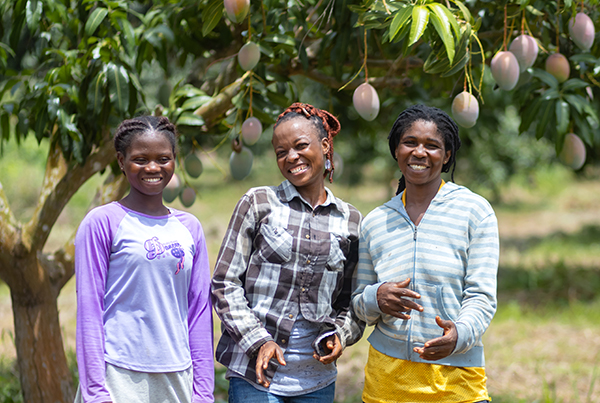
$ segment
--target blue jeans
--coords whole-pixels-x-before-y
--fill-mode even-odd
[[[232,377],[229,381],[229,403],[331,403],[334,401],[335,387],[335,382],[324,388],[307,394],[296,396],[282,396],[263,391],[257,389],[251,384],[242,378]]]

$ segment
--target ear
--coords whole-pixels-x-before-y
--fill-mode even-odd
[[[330,148],[330,143],[329,138],[326,137],[321,140],[321,145],[323,150],[323,154],[325,155],[329,152]]]
[[[444,160],[444,164],[442,165],[446,165],[448,162],[452,154],[450,150],[449,150],[447,151],[446,151]]]
[[[121,152],[117,152],[117,160],[120,168],[123,173],[124,171],[124,161],[125,157]]]

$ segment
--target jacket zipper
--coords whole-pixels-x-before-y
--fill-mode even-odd
[[[411,281],[411,286],[410,288],[414,291],[416,291],[415,283],[416,269],[416,251],[417,243],[416,245],[417,237],[418,227],[411,222],[410,223],[414,228],[413,238],[414,242],[413,253],[413,271]],[[413,342],[412,335],[412,330],[413,322],[411,318],[409,325],[409,330],[407,348],[407,353],[408,361],[412,361],[410,358],[412,354],[412,346]]]

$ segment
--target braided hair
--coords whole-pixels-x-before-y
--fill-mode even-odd
[[[410,107],[400,113],[393,126],[388,136],[390,152],[396,160],[396,150],[404,133],[417,121],[422,121],[434,123],[437,127],[437,131],[444,140],[444,146],[446,151],[451,151],[451,155],[448,161],[442,167],[442,172],[449,172],[452,167],[451,180],[454,181],[454,177],[456,154],[461,145],[461,141],[459,137],[459,130],[457,125],[452,118],[441,109],[418,104]],[[396,195],[400,194],[406,187],[405,179],[403,175],[399,180],[399,184]]]
[[[273,128],[286,121],[299,117],[307,119],[313,124],[316,129],[319,139],[328,138],[330,146],[326,155],[329,162],[330,168],[326,167],[324,177],[328,174],[330,183],[333,181],[332,176],[335,168],[333,162],[333,138],[339,133],[341,126],[337,118],[327,111],[319,109],[309,104],[296,102],[290,106],[280,114]]]
[[[173,154],[176,155],[177,145],[177,134],[175,126],[164,116],[140,116],[135,118],[123,121],[116,130],[114,137],[114,145],[117,153],[126,154],[135,136],[155,132],[162,133],[171,143]]]

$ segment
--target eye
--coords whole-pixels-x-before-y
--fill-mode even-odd
[[[307,148],[309,145],[309,143],[303,142],[298,144],[297,143],[296,148],[300,150],[303,149]]]
[[[165,164],[169,163],[171,160],[171,158],[167,157],[163,157],[159,159],[160,163]]]
[[[286,153],[285,151],[281,150],[276,152],[276,156],[278,159],[281,158],[285,157]]]

